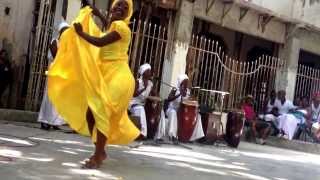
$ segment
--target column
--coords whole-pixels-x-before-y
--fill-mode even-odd
[[[67,17],[67,21],[70,25],[73,22],[79,13],[79,12],[81,5],[81,1],[79,0],[69,0],[68,3]]]
[[[285,62],[284,68],[281,70],[277,72],[276,83],[276,90],[285,90],[287,94],[287,98],[291,100],[294,100],[295,87],[296,83],[297,74],[299,58],[300,50],[301,46],[300,41],[301,40],[295,37],[290,37],[286,42],[280,49],[280,50],[279,54],[281,59]]]
[[[169,25],[168,35],[173,34],[172,41],[173,39],[173,44],[169,50],[169,54],[165,58],[163,68],[162,81],[170,84],[176,87],[176,83],[178,75],[185,73],[186,67],[186,60],[188,49],[189,43],[191,39],[192,34],[193,22],[194,17],[193,14],[193,3],[186,0],[182,0],[179,8],[176,15],[173,19],[173,23]],[[167,86],[162,84],[161,87],[161,94],[160,92],[161,97],[166,98],[170,92],[171,88]]]

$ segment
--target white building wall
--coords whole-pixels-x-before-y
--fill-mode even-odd
[[[285,39],[286,28],[285,24],[277,20],[271,20],[266,27],[264,33],[261,29],[258,29],[258,13],[252,10],[250,10],[247,14],[242,20],[241,22],[239,21],[240,13],[240,8],[234,4],[229,12],[222,21],[223,9],[224,9],[222,1],[216,1],[214,5],[210,11],[206,14],[206,8],[207,6],[206,1],[201,0],[197,0],[194,5],[193,12],[195,16],[199,18],[216,24],[227,28],[233,30],[237,31],[254,36],[260,37],[274,42],[280,43],[284,43]]]
[[[269,9],[275,12],[286,16],[291,17],[293,13],[293,7],[297,0],[253,0],[251,2],[262,7]],[[299,1],[301,0],[298,0]]]
[[[27,50],[30,34],[32,27],[33,20],[34,0],[0,0],[0,33],[1,49],[2,47],[2,40],[7,39],[6,44],[12,47],[12,60],[16,64],[24,64],[20,60],[22,56],[27,54]],[[10,7],[10,14],[7,16],[4,11],[6,7]]]
[[[318,27],[320,27],[320,1],[314,1],[314,3],[311,3],[310,0],[306,0],[306,2],[305,6],[303,10],[303,16],[301,17],[303,21],[305,21]]]
[[[295,19],[320,27],[320,1],[318,0],[248,0],[248,2],[250,2],[254,4],[270,10],[277,14],[291,18]]]

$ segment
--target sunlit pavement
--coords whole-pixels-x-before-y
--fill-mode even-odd
[[[131,149],[126,146],[109,146],[109,160],[98,170],[85,170],[81,169],[81,161],[88,157],[93,148],[88,138],[83,137],[73,134],[68,134],[61,132],[47,132],[34,128],[19,124],[8,124],[0,121],[0,180],[19,180],[23,179],[42,180],[51,180],[85,179],[96,180],[115,179],[138,180],[189,180],[216,179],[220,180],[231,179],[265,180],[320,180],[320,156],[285,150],[276,148],[245,143],[241,143],[239,149],[236,150],[225,147],[202,146],[196,145],[188,145],[192,150],[177,146],[167,145],[162,145],[161,147],[149,146],[141,146],[135,149]],[[12,135],[20,137],[31,137],[32,141],[19,139],[7,135]],[[31,141],[39,142],[34,146],[30,147],[34,142]]]

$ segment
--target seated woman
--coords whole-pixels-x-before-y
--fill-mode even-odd
[[[310,111],[308,107],[309,107],[308,98],[304,97],[298,105],[297,109],[293,110],[286,114],[284,114],[278,117],[278,123],[279,121],[278,127],[280,131],[279,137],[282,137],[289,140],[292,140],[294,136],[297,129],[298,124],[304,124],[308,118],[309,114],[310,116]]]
[[[178,138],[178,118],[177,113],[180,107],[181,101],[189,99],[190,95],[190,91],[187,87],[188,83],[188,79],[189,79],[187,75],[183,74],[183,75],[178,76],[177,85],[178,89],[173,88],[168,98],[168,109],[164,111],[162,111],[162,113],[158,128],[158,131],[155,138],[157,139],[161,139],[167,135],[167,133],[169,137],[172,141],[177,142]],[[201,117],[199,113],[196,120],[196,124],[192,135],[190,139],[190,141],[194,141],[203,137],[204,137],[204,133],[202,125],[201,118]],[[169,118],[165,118],[165,114],[167,117]]]
[[[245,117],[245,125],[250,128],[252,135],[255,139],[255,142],[264,145],[268,136],[269,136],[270,130],[270,125],[267,123],[263,121],[258,120],[256,113],[254,109],[253,102],[253,97],[250,95],[249,95],[243,100],[242,109],[244,111]]]
[[[145,102],[147,98],[150,94],[152,90],[153,86],[153,84],[151,80],[150,82],[151,74],[151,67],[149,64],[145,64],[140,67],[139,72],[139,77],[137,81],[136,82],[135,90],[133,98],[130,102],[129,106],[129,110],[132,116],[136,116],[140,118],[141,129],[141,133],[142,137],[143,138],[147,137],[147,125],[145,109]]]

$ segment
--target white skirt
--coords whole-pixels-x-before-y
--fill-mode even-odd
[[[144,106],[140,105],[137,105],[133,107],[130,109],[130,113],[131,112],[133,116],[137,116],[140,117],[141,129],[141,134],[146,137],[147,135],[147,123],[145,111]]]
[[[38,122],[44,123],[55,126],[60,126],[65,124],[64,120],[63,119],[56,111],[54,107],[51,103],[48,96],[47,85],[46,86],[45,90],[44,95],[41,106],[38,118]]]
[[[163,110],[161,112],[161,116],[160,121],[158,127],[157,133],[156,134],[155,139],[162,139],[166,137],[166,136],[178,138],[178,125],[177,110],[173,108],[169,108],[167,111],[168,118],[165,118],[165,114]],[[201,118],[200,114],[197,116],[196,123],[194,130],[190,139],[190,141],[194,141],[201,138],[205,136],[204,133]]]
[[[278,127],[281,131],[282,129],[287,136],[288,134],[288,139],[291,140],[292,140],[297,128],[297,126],[300,121],[300,120],[295,117],[294,115],[290,114],[285,114],[280,116],[279,116],[278,120],[279,122]]]

